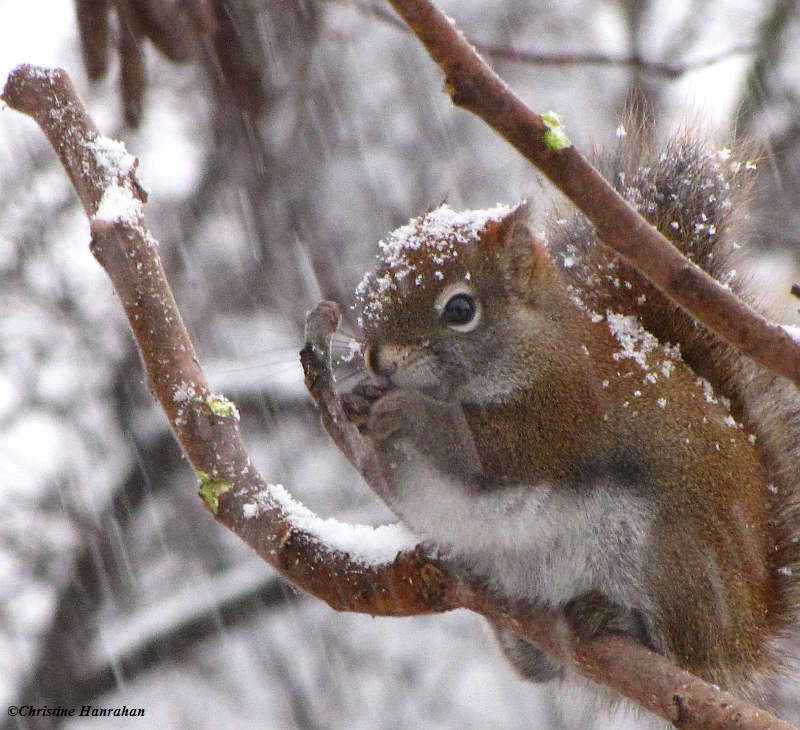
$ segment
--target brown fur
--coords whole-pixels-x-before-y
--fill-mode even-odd
[[[797,628],[800,581],[800,397],[794,389],[761,370],[695,322],[638,273],[597,242],[583,218],[553,227],[547,247],[529,233],[523,206],[474,228],[457,215],[440,209],[414,221],[387,242],[382,266],[360,289],[367,361],[383,390],[362,421],[388,466],[391,507],[416,530],[414,520],[488,574],[505,570],[520,577],[497,583],[537,600],[548,588],[525,576],[528,560],[546,573],[562,560],[578,573],[585,558],[594,582],[588,591],[565,587],[556,599],[578,632],[622,631],[644,641],[700,676],[762,703],[767,682],[781,667],[782,639]],[[730,271],[730,251],[749,169],[684,137],[651,160],[635,141],[614,161],[619,189],[679,248],[720,281],[742,288]],[[538,524],[535,505],[520,528],[520,547],[508,548],[503,539],[495,555],[471,554],[474,530],[503,530],[502,497],[521,487],[533,494],[556,494],[570,514],[554,543]],[[533,680],[551,679],[562,671],[530,647],[501,632],[501,643],[514,665]],[[475,326],[459,331],[441,320],[442,307],[454,291],[468,292],[482,307]],[[596,551],[570,563],[557,540],[564,538],[578,551],[630,543],[636,555],[619,554],[620,564],[594,566]],[[605,543],[606,524],[586,521],[598,493],[610,511],[619,503],[647,512],[629,527],[624,515],[613,515]],[[492,496],[496,512],[477,516],[470,506],[475,495]],[[458,509],[467,528],[442,523]],[[551,563],[536,563],[539,548],[553,551]],[[427,516],[444,507],[446,518],[432,525]],[[592,534],[570,532],[570,519]]]
[[[683,360],[699,375],[709,380],[717,393],[729,399],[731,412],[756,439],[754,450],[765,476],[759,488],[766,499],[765,541],[769,548],[765,556],[771,578],[757,591],[752,583],[739,583],[739,599],[767,609],[737,637],[735,661],[751,664],[768,675],[780,669],[780,658],[800,630],[800,393],[783,379],[768,373],[695,321],[608,248],[598,244],[588,224],[577,216],[570,225],[555,227],[550,236],[551,254],[563,264],[567,256],[580,263],[562,269],[569,285],[576,288],[592,310],[635,315],[663,345],[679,345]],[[641,213],[694,262],[749,300],[746,282],[733,271],[734,246],[741,221],[745,218],[746,198],[754,176],[750,165],[735,158],[723,159],[718,152],[688,136],[675,139],[654,160],[634,142],[611,164],[623,173],[614,179],[617,187]],[[728,495],[717,474],[705,473],[702,482],[713,495],[711,510],[725,504]],[[687,643],[699,629],[685,614],[677,600],[674,611],[676,621],[694,627],[683,634]],[[679,651],[685,664],[698,666],[688,645]],[[740,467],[736,459],[723,467],[735,477]],[[666,598],[678,581],[664,589]],[[683,562],[687,556],[675,556],[670,559]],[[749,442],[736,449],[751,450]],[[734,561],[747,557],[732,555]]]

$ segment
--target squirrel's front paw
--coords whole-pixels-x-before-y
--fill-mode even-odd
[[[386,391],[368,382],[358,385],[349,392],[340,396],[340,400],[344,414],[348,421],[356,425],[363,431],[367,426],[372,406]]]
[[[386,393],[372,404],[366,426],[365,433],[374,438],[381,440],[393,439],[411,435],[419,418],[415,416],[419,410],[419,395],[411,391],[401,390],[393,390]]]

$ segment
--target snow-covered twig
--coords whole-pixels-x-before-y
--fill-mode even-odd
[[[251,464],[240,437],[237,408],[230,401],[210,391],[174,300],[159,257],[158,246],[146,227],[143,215],[145,195],[135,176],[136,161],[119,142],[100,136],[63,71],[23,65],[11,72],[1,98],[12,108],[30,115],[43,129],[67,171],[91,223],[91,250],[111,279],[125,311],[145,365],[148,386],[165,411],[173,431],[199,478],[201,496],[218,521],[230,529],[293,582],[337,609],[383,615],[414,614],[432,611],[430,595],[439,593],[444,571],[429,570],[423,580],[417,567],[425,559],[414,549],[392,560],[385,560],[387,540],[391,539],[396,549],[413,548],[416,543],[395,530],[373,531],[365,527],[359,534],[360,560],[349,555],[350,542],[328,539],[348,533],[331,521],[315,521],[280,488],[270,487]]]

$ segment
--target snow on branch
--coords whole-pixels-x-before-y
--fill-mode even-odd
[[[210,391],[179,313],[160,260],[157,243],[147,229],[143,215],[144,192],[136,178],[136,160],[121,143],[101,136],[78,98],[66,73],[59,69],[44,69],[22,64],[10,74],[1,98],[11,107],[32,117],[46,134],[71,179],[91,224],[91,250],[111,279],[127,315],[145,365],[149,389],[163,407],[175,435],[198,475],[201,495],[218,520],[238,534],[265,559],[298,585],[339,609],[379,614],[416,613],[431,610],[426,596],[416,596],[407,586],[417,558],[413,552],[406,559],[393,560],[400,549],[412,549],[416,542],[407,532],[397,529],[349,528],[338,523],[316,519],[303,506],[293,502],[283,488],[267,485],[250,462],[240,438],[237,409],[232,402]],[[406,597],[394,603],[383,595]],[[357,561],[349,554],[358,545]]]
[[[414,545],[413,536],[398,528],[369,528],[322,520],[291,498],[284,488],[268,485],[252,465],[241,440],[236,405],[210,391],[178,311],[160,261],[157,243],[148,232],[142,211],[146,196],[136,179],[136,162],[119,143],[100,136],[63,72],[24,65],[12,71],[1,97],[10,107],[31,116],[43,130],[59,156],[91,221],[91,250],[114,284],[140,350],[150,389],[163,408],[174,433],[200,479],[200,494],[217,520],[232,531],[293,583],[338,609],[387,616],[413,615],[465,607],[518,634],[584,675],[612,687],[648,709],[684,728],[768,728],[790,730],[791,726],[742,703],[671,664],[668,660],[626,637],[608,636],[586,641],[575,636],[560,613],[511,602],[492,594],[477,580]],[[320,409],[324,427],[374,490],[381,495],[386,483],[371,446],[343,416],[341,402],[333,391],[329,352],[330,340],[339,323],[338,306],[324,301],[309,316],[301,359],[309,391]]]
[[[481,118],[541,171],[593,224],[600,240],[620,254],[666,295],[703,324],[763,366],[800,386],[800,345],[784,330],[749,307],[730,291],[685,257],[655,228],[642,218],[586,160],[570,141],[563,126],[554,114],[537,115],[495,74],[450,20],[429,0],[389,0],[390,4],[407,23],[445,74],[445,89],[454,103]]]

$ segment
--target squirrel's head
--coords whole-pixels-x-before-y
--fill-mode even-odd
[[[540,360],[543,370],[549,370],[547,352],[559,348],[558,321],[563,311],[564,289],[542,243],[536,240],[527,225],[529,211],[524,203],[512,208],[501,205],[489,210],[456,212],[444,205],[392,232],[381,244],[380,264],[375,272],[367,275],[357,289],[357,300],[364,337],[364,358],[371,376],[378,384],[416,389],[433,397],[472,400],[497,399],[528,382],[532,364]]]

